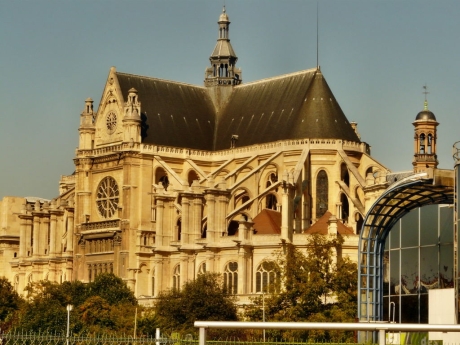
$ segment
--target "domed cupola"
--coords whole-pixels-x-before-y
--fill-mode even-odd
[[[414,156],[412,164],[414,169],[414,173],[423,172],[431,168],[437,168],[438,164],[437,156],[436,152],[437,128],[439,124],[436,120],[434,113],[428,109],[428,103],[425,97],[424,109],[418,113],[413,123],[414,129]]]
[[[415,121],[421,120],[424,121],[436,121],[436,117],[435,117],[434,113],[429,110],[428,109],[428,103],[426,99],[424,105],[424,110],[420,111],[417,115],[415,119]]]

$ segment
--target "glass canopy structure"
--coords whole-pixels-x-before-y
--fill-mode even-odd
[[[384,268],[385,244],[391,230],[401,218],[412,210],[426,205],[443,204],[454,204],[454,170],[428,169],[427,172],[411,175],[390,186],[386,192],[380,196],[371,208],[365,218],[360,236],[359,248],[358,297],[358,317],[361,322],[376,322],[383,321],[384,303]],[[458,273],[454,270],[455,279]],[[406,235],[402,232],[401,238]]]

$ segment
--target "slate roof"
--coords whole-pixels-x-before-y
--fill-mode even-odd
[[[116,72],[117,77],[123,96],[127,97],[129,89],[133,87],[138,91],[138,98],[141,103],[142,135],[142,143],[206,150],[212,150],[215,122],[215,110],[206,88],[192,85],[159,79]]]
[[[226,103],[218,111],[214,106],[207,88],[188,84],[117,72],[117,77],[123,96],[127,97],[129,89],[134,87],[138,92],[143,121],[142,137],[143,143],[206,150],[211,151],[229,149],[232,135],[238,135],[237,147],[290,139],[316,138],[321,139],[339,139],[357,142],[361,142],[337,102],[320,70],[316,68],[235,86]]]

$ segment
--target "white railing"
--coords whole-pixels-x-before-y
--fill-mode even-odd
[[[206,345],[206,331],[208,328],[227,329],[267,329],[290,330],[336,330],[357,331],[378,332],[379,345],[386,345],[386,332],[399,332],[403,331],[410,332],[460,332],[460,325],[445,325],[423,324],[407,324],[387,323],[383,322],[379,323],[335,323],[303,322],[242,322],[220,321],[195,321],[194,326],[199,328],[199,345]]]

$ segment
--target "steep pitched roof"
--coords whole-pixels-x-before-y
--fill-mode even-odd
[[[229,149],[232,135],[238,135],[236,146],[244,146],[281,140],[310,138],[321,139],[338,139],[359,142],[359,138],[351,126],[332,93],[320,70],[316,68],[250,83],[234,86],[227,102],[221,109],[215,109],[208,88],[187,84],[117,72],[117,77],[123,96],[127,96],[128,90],[134,87],[138,92],[143,121],[142,136],[143,143],[212,151],[216,150]]]
[[[198,86],[153,78],[117,72],[116,74],[123,96],[127,97],[129,89],[134,87],[137,91],[141,103],[142,133],[142,143],[206,150],[212,150],[212,144],[214,133],[215,110],[206,88]]]
[[[273,210],[267,209],[263,209],[253,220],[254,223],[253,228],[257,231],[256,234],[281,234],[281,213]]]
[[[226,105],[222,111],[221,120],[217,123],[216,136],[216,150],[228,149],[232,135],[238,135],[237,147],[288,139],[315,138],[340,139],[359,142],[359,138],[351,126],[327,84],[320,70],[316,68],[252,83],[236,86]]]

